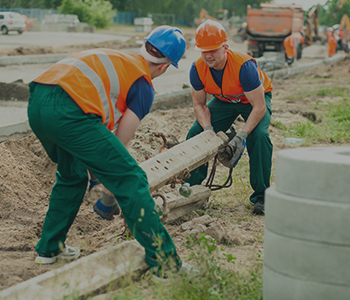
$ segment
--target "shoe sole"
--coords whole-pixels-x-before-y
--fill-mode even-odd
[[[50,264],[54,264],[58,259],[62,259],[70,261],[76,259],[80,257],[80,249],[78,249],[78,251],[73,255],[68,255],[64,254],[64,252],[56,256],[50,257],[43,257],[38,255],[35,260],[35,263],[40,264],[45,264],[43,265]]]
[[[38,257],[35,259],[35,263],[40,264],[53,264],[58,260],[57,257]]]

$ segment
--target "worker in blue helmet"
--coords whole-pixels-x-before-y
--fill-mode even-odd
[[[181,58],[185,52],[186,44],[180,29],[172,27],[167,25],[163,25],[158,27],[154,30],[145,38],[146,42],[147,42],[156,48],[170,60],[172,65],[178,68],[178,63]],[[144,50],[145,46],[141,47],[141,54],[145,54]]]
[[[64,244],[67,234],[80,208],[89,180],[88,170],[104,187],[104,193],[94,206],[94,210],[104,219],[111,220],[120,208],[128,226],[135,238],[145,249],[145,258],[151,269],[160,271],[166,262],[171,262],[179,269],[186,267],[177,254],[176,248],[168,232],[160,221],[154,201],[149,192],[149,187],[146,175],[128,151],[127,147],[143,117],[150,111],[155,93],[152,80],[164,73],[172,63],[176,68],[185,51],[186,43],[181,31],[177,27],[161,26],[156,28],[147,36],[139,54],[132,54],[104,48],[86,50],[73,54],[53,65],[30,84],[30,95],[28,109],[28,115],[31,128],[42,144],[48,155],[57,165],[56,182],[53,187],[41,237],[36,247],[37,255],[35,262],[41,264],[51,264],[60,259],[72,259],[80,257],[80,248]]]

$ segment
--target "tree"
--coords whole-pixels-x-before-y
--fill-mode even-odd
[[[113,21],[113,17],[115,16],[115,12],[112,8],[112,4],[108,1],[102,0],[63,0],[62,5],[58,7],[59,11],[64,14],[73,14],[77,15],[80,21],[85,22],[92,26],[96,26],[98,28],[104,28],[109,26]]]
[[[61,5],[62,0],[0,0],[0,7],[3,8],[32,8],[51,9],[55,9],[59,6]]]
[[[337,0],[332,0],[327,2],[324,6],[319,7],[319,23],[323,25],[329,26],[333,26],[335,24],[339,24],[341,19],[344,14],[346,14],[350,17],[350,0],[346,1],[341,9],[340,10],[338,6],[339,1]]]
[[[109,26],[113,23],[113,17],[115,16],[115,12],[112,8],[112,4],[108,1],[100,0],[85,0],[85,2],[89,6],[90,18],[90,22],[87,22],[91,25],[93,25],[99,28],[105,28]]]

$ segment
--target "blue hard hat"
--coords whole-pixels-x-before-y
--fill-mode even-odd
[[[180,59],[181,59],[185,52],[186,47],[186,43],[183,35],[179,28],[166,25],[161,26],[157,27],[149,33],[145,40],[157,49],[164,55],[172,61],[172,65],[178,68],[178,63]]]

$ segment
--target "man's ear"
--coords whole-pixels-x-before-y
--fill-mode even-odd
[[[165,72],[170,65],[167,63],[163,63],[159,65],[159,70],[161,73]]]

